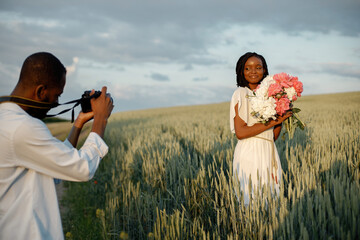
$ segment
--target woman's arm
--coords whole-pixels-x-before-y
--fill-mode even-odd
[[[235,133],[238,139],[243,139],[251,137],[256,135],[270,128],[280,124],[286,119],[292,115],[291,111],[287,113],[283,116],[278,117],[276,120],[272,120],[267,123],[268,124],[257,123],[251,126],[249,126],[239,117],[238,112],[238,104],[236,104],[235,107],[235,112],[236,114],[234,120]]]
[[[275,125],[274,128],[273,132],[274,134],[274,140],[275,142],[278,138],[280,134],[282,126],[282,122],[281,124]]]

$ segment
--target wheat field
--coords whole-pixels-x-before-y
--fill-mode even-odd
[[[229,130],[229,103],[156,109],[117,113],[112,115],[107,128],[105,139],[109,146],[109,153],[102,161],[94,179],[86,183],[63,183],[67,190],[61,202],[69,208],[62,216],[66,239],[360,239],[360,136],[359,132],[360,120],[360,92],[327,95],[307,96],[302,97],[294,104],[301,109],[300,115],[307,125],[305,131],[296,131],[293,139],[278,139],[276,143],[284,171],[280,197],[273,197],[268,187],[257,193],[249,206],[244,207],[238,183],[232,176],[232,164],[233,154],[237,139]]]

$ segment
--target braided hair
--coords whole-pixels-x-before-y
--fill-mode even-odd
[[[246,61],[251,57],[255,57],[259,58],[262,62],[262,63],[264,70],[264,74],[262,79],[259,83],[269,74],[266,62],[263,56],[258,54],[254,52],[247,52],[239,58],[239,59],[236,66],[236,74],[237,86],[240,87],[246,87],[250,88],[249,85],[248,81],[245,79],[244,74],[244,69]]]

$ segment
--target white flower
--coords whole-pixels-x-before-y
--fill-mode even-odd
[[[272,76],[267,76],[261,83],[257,89],[256,90],[254,95],[250,96],[250,102],[252,110],[252,115],[257,118],[257,120],[261,122],[265,122],[271,119],[276,119],[276,109],[275,111],[276,106],[276,102],[274,98],[270,97],[268,97],[268,89],[271,84],[275,83],[275,81]]]
[[[269,96],[268,90],[270,86],[278,81],[283,82],[291,82],[290,74],[282,73],[274,77],[278,80],[274,80],[273,76],[267,76],[255,90],[248,95],[249,103],[251,107],[251,115],[259,121],[257,122],[265,123],[271,120],[271,119],[276,120],[277,113],[276,108],[276,104],[277,100],[282,98],[287,97],[291,102],[296,100],[297,93],[294,87],[285,88],[280,85],[281,89],[276,89],[276,91],[281,91],[275,95],[277,96]],[[289,135],[289,139],[291,139],[293,135],[295,127],[298,126],[302,129],[304,129],[305,125],[298,117],[295,111],[294,115],[284,121],[285,126],[287,131]],[[282,79],[287,76],[290,79]],[[301,110],[298,108],[297,112]],[[278,87],[279,86],[273,86]]]
[[[293,87],[289,87],[291,88],[286,88],[284,89],[287,95],[289,100],[291,101],[293,98],[293,96],[297,96],[295,95],[297,94],[295,88]]]
[[[268,75],[267,77],[263,79],[263,80],[259,86],[258,90],[257,88],[255,93],[257,97],[258,96],[268,97],[268,89],[271,84],[275,83],[275,81],[272,76]]]
[[[264,121],[268,121],[270,118],[275,119],[276,112],[275,107],[276,107],[275,102],[276,102],[274,98],[265,97],[255,95],[257,96],[250,97],[250,102],[252,110],[253,110],[253,114],[258,120],[262,122]]]

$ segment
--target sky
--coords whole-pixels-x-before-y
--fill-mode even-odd
[[[22,64],[26,57],[36,52],[45,51],[54,54],[67,67],[67,82],[60,103],[79,98],[85,90],[93,89],[100,90],[102,86],[107,86],[115,102],[114,112],[153,108],[216,103],[229,101],[236,87],[235,65],[240,56],[247,52],[257,52],[265,57],[270,74],[285,72],[298,77],[304,84],[304,95],[360,91],[360,0],[260,0],[256,1],[228,0],[130,0],[66,0],[60,1],[38,0],[0,0],[0,95],[9,95],[16,84]]]

